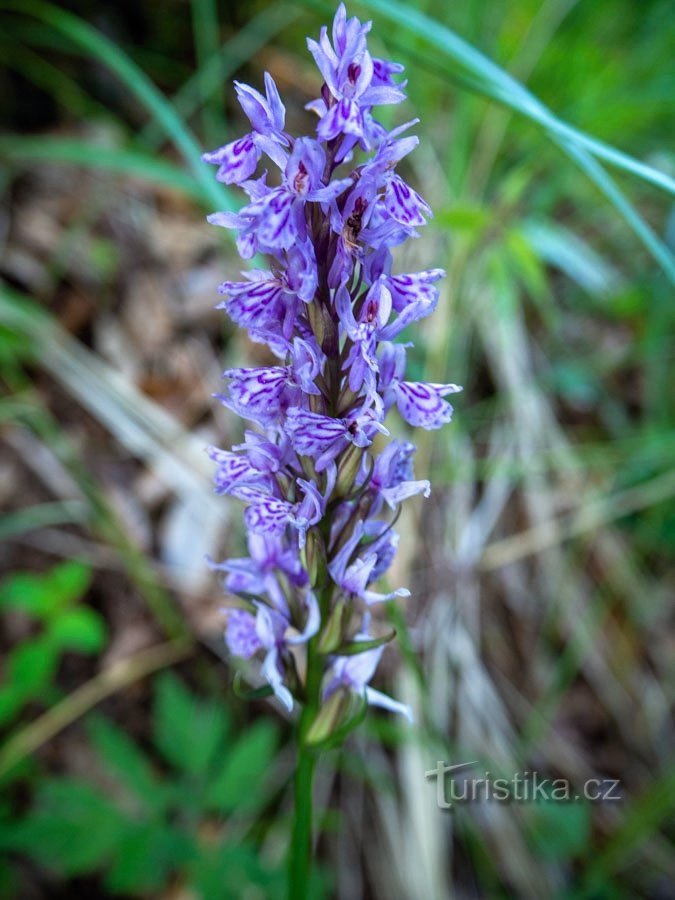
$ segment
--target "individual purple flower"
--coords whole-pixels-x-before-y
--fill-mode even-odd
[[[249,505],[245,512],[245,521],[251,532],[262,534],[281,534],[288,524],[296,529],[299,535],[299,549],[304,548],[307,530],[320,521],[325,511],[326,498],[313,483],[299,478],[295,484],[302,493],[302,499],[294,503],[278,497],[261,487],[243,485],[233,489],[233,493]]]
[[[367,49],[366,36],[372,27],[370,22],[363,24],[355,17],[348,20],[344,4],[339,5],[333,24],[333,41],[331,45],[325,26],[321,30],[319,42],[308,38],[307,45],[324,79],[325,88],[321,99],[313,102],[306,107],[319,114],[317,133],[322,140],[331,141],[341,135],[352,136],[346,147],[351,148],[357,138],[363,140],[367,137],[367,115],[373,106],[398,103],[405,99],[405,93],[391,79],[394,68],[385,71],[386,63],[379,61],[378,76],[375,78],[375,63]],[[370,145],[364,140],[365,148]],[[402,67],[396,67],[400,72]]]
[[[430,494],[431,488],[429,480],[413,480],[412,457],[416,447],[410,442],[392,441],[380,454],[375,461],[368,484],[369,489],[376,499],[370,512],[376,514],[380,509],[383,501],[394,511],[402,501],[421,493],[427,498]]]
[[[365,531],[364,523],[357,523],[352,535],[333,559],[328,568],[332,578],[348,597],[358,597],[368,605],[382,602],[398,597],[407,597],[411,595],[407,588],[400,588],[385,594],[374,591],[369,586],[375,579],[374,572],[378,564],[378,547],[367,544],[361,544]]]
[[[451,404],[443,400],[445,396],[461,391],[461,387],[454,384],[437,384],[400,381],[393,385],[398,410],[403,419],[414,427],[420,427],[430,430],[438,429],[451,421],[453,410]]]
[[[400,176],[396,175],[388,182],[385,194],[385,208],[392,219],[404,226],[413,228],[424,225],[427,219],[433,215],[430,207],[417,192],[412,189]]]
[[[239,184],[252,176],[256,168],[261,155],[264,152],[283,169],[286,161],[286,154],[283,148],[288,146],[288,140],[283,131],[285,120],[285,110],[274,82],[269,74],[265,73],[266,98],[249,86],[235,82],[235,87],[239,101],[253,128],[252,132],[215,150],[204,154],[201,158],[208,163],[218,165],[217,179],[227,184]]]
[[[228,649],[234,655],[248,660],[263,647],[262,643],[256,629],[256,619],[249,611],[236,608],[228,611],[225,638]]]
[[[390,292],[394,309],[398,312],[402,312],[414,304],[422,302],[427,302],[433,310],[438,300],[438,290],[435,286],[435,282],[445,277],[446,272],[442,269],[437,268],[416,273],[385,276],[384,280]]]
[[[294,398],[292,375],[290,367],[274,366],[276,367],[236,368],[225,371],[222,376],[230,380],[226,394],[215,394],[224,404],[243,417],[265,425],[278,421]]]
[[[358,391],[367,379],[371,385],[377,371],[376,349],[378,337],[388,323],[392,308],[391,294],[380,279],[369,289],[363,300],[357,321],[352,310],[351,295],[344,284],[339,288],[335,296],[335,305],[340,321],[341,330],[350,339],[352,346],[343,367],[347,373],[349,385],[352,391]]]
[[[248,544],[249,556],[227,560],[223,563],[210,565],[216,570],[226,572],[224,587],[232,593],[258,598],[267,597],[274,607],[288,614],[288,601],[281,584],[287,582],[294,591],[304,588],[308,580],[297,551],[278,534],[262,534],[251,531],[248,535]]]
[[[288,419],[287,426],[292,443],[297,453],[314,459],[317,472],[321,472],[350,444],[362,448],[371,444],[375,432],[389,433],[377,419],[372,409],[366,409],[348,418],[340,419],[315,413],[296,407],[288,410]]]
[[[259,601],[255,601],[256,615],[244,610],[236,609],[228,612],[225,638],[228,648],[235,655],[248,659],[260,650],[266,653],[260,670],[276,696],[290,712],[293,708],[293,696],[283,680],[288,660],[288,649],[293,646],[305,643],[316,634],[320,623],[319,611],[316,599],[311,591],[307,591],[304,600],[306,619],[303,631],[299,632],[293,629],[287,617],[281,612]]]
[[[369,686],[383,649],[369,635],[369,606],[410,595],[406,587],[387,591],[377,583],[392,567],[400,538],[392,526],[401,504],[414,495],[430,496],[429,481],[415,478],[412,463],[414,443],[387,439],[386,415],[395,407],[408,426],[436,429],[450,421],[453,409],[445,397],[459,390],[458,385],[415,382],[406,377],[406,349],[412,345],[400,343],[402,332],[436,310],[442,269],[396,273],[393,251],[431,218],[431,208],[397,169],[419,142],[409,131],[416,119],[387,130],[377,119],[377,106],[403,101],[402,66],[370,55],[367,42],[371,23],[348,17],[342,3],[335,14],[331,34],[323,27],[318,41],[307,41],[323,82],[320,97],[308,106],[318,117],[314,136],[292,136],[285,132],[285,110],[271,77],[265,74],[265,94],[237,83],[237,95],[253,130],[204,157],[219,166],[218,179],[241,187],[248,200],[238,212],[215,212],[209,222],[233,231],[241,258],[267,253],[268,263],[220,286],[221,308],[277,361],[264,359],[255,367],[227,369],[221,401],[254,426],[232,450],[208,449],[215,466],[215,490],[243,502],[249,554],[212,566],[224,574],[224,589],[241,597],[227,613],[226,642],[232,656],[260,660],[262,675],[289,710],[296,699],[319,709],[314,725],[337,690],[360,694],[369,703],[407,714],[408,709]],[[271,171],[256,172],[262,154],[272,161]],[[347,175],[346,168],[359,148],[363,151]],[[328,715],[344,708],[333,700]]]
[[[340,687],[345,688],[362,696],[368,704],[381,707],[390,711],[404,716],[409,722],[413,723],[413,715],[410,707],[395,700],[370,686],[370,682],[380,661],[384,648],[381,646],[348,656],[336,656],[327,674],[323,694],[325,701]],[[362,634],[356,639],[364,642],[370,640],[370,635]]]

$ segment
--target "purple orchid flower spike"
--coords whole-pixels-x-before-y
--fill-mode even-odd
[[[371,24],[349,16],[341,3],[332,23],[307,45],[321,75],[322,91],[307,107],[318,116],[313,135],[292,136],[285,131],[285,109],[272,77],[265,74],[265,93],[237,83],[237,97],[251,125],[248,134],[203,157],[218,166],[217,179],[241,187],[247,199],[239,212],[216,212],[208,220],[234,232],[242,259],[266,253],[268,263],[220,285],[221,309],[277,358],[249,368],[228,368],[221,402],[251,424],[243,442],[229,450],[207,449],[215,467],[215,491],[243,502],[249,554],[215,565],[230,595],[225,638],[231,657],[260,661],[261,673],[288,711],[300,704],[302,746],[341,729],[341,697],[353,696],[409,717],[409,709],[371,686],[384,648],[370,632],[370,607],[409,596],[406,587],[387,591],[377,583],[391,569],[400,539],[393,526],[400,506],[412,496],[429,497],[430,481],[414,478],[414,444],[408,439],[390,439],[385,416],[400,416],[399,428],[437,429],[451,420],[453,410],[446,398],[461,389],[456,385],[416,382],[406,377],[406,349],[401,333],[436,310],[443,269],[396,273],[393,251],[432,218],[430,207],[397,169],[419,142],[409,131],[416,119],[387,130],[377,119],[377,108],[404,100],[401,65],[372,56],[367,46]]]

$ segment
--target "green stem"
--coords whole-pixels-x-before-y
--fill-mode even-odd
[[[300,718],[298,728],[298,745],[297,760],[294,781],[294,812],[291,837],[288,892],[289,900],[305,900],[309,896],[312,850],[313,782],[317,758],[317,752],[306,744],[306,735],[314,720],[320,704],[320,694],[322,671],[321,660],[317,652],[314,638],[309,642],[308,649],[306,691],[307,699]]]

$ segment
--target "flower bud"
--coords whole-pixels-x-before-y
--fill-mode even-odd
[[[304,549],[305,557],[305,566],[309,579],[311,585],[316,587],[326,570],[325,559],[325,551],[322,539],[320,535],[316,529],[313,528],[308,530],[306,538],[306,544]]]
[[[345,630],[349,617],[349,611],[345,599],[341,597],[334,606],[320,634],[318,642],[318,649],[320,653],[325,654],[333,653],[340,646],[344,643]]]
[[[353,487],[355,479],[360,469],[364,452],[363,448],[358,447],[354,444],[350,444],[343,454],[338,465],[338,471],[336,484],[334,494],[337,497],[343,497],[349,494]]]
[[[306,743],[311,746],[317,746],[333,740],[339,740],[359,722],[365,713],[365,698],[346,687],[340,685],[330,696],[322,706],[307,733],[305,739]]]

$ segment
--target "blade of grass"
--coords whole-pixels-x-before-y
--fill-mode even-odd
[[[217,55],[219,48],[219,25],[218,14],[215,0],[192,0],[191,4],[194,42],[198,73],[198,87],[202,110],[202,125],[204,139],[210,144],[215,144],[222,129],[222,112],[224,105],[222,85],[218,85],[215,90],[210,90],[203,73],[207,61]]]
[[[0,540],[7,540],[23,533],[53,525],[59,525],[85,522],[88,518],[86,505],[79,501],[74,500],[41,503],[5,514],[0,521]]]
[[[194,651],[194,644],[188,639],[180,638],[143,650],[129,658],[118,661],[72,692],[60,702],[13,736],[4,744],[0,753],[0,777],[4,776],[22,760],[37,750],[61,731],[106,698],[159,670],[175,664],[189,657]]]
[[[214,180],[212,173],[201,161],[201,149],[196,141],[168,100],[133,61],[109,39],[78,17],[40,0],[24,0],[20,3],[3,1],[0,7],[25,15],[33,16],[66,36],[79,48],[111,70],[158,122],[180,152],[201,188],[205,199],[220,209],[232,210],[234,206],[230,195],[221,184]]]
[[[84,140],[56,137],[8,136],[0,138],[0,159],[17,167],[30,167],[35,163],[42,162],[70,164],[93,170],[104,170],[134,177],[180,191],[199,201],[205,200],[203,187],[196,183],[194,178],[179,167],[142,151],[126,148],[115,148],[100,146]]]
[[[573,159],[618,211],[659,264],[670,282],[675,286],[675,257],[639,214],[597,160],[582,148],[570,142],[556,140],[567,154]]]
[[[395,0],[360,0],[362,5],[395,22],[399,23],[441,50],[482,85],[485,93],[540,124],[548,131],[579,146],[613,166],[636,175],[675,196],[675,179],[660,171],[601,141],[594,138],[558,119],[545,105],[514,78],[478,50],[466,42],[446,26],[417,10],[403,5]]]
[[[615,207],[662,268],[671,283],[675,285],[675,257],[634,208],[598,162],[594,155],[623,170],[629,172],[675,195],[675,181],[665,174],[658,171],[560,121],[535,97],[507,73],[445,26],[420,12],[403,6],[392,0],[362,0],[363,5],[400,24],[442,51],[467,73],[482,93],[522,114],[543,127],[549,136],[585,173]]]
[[[292,7],[280,3],[269,7],[254,17],[239,31],[219,47],[217,53],[210,57],[183,85],[172,98],[172,105],[183,120],[187,121],[197,110],[204,97],[210,97],[243,64],[253,57],[277,33],[295,20],[300,13]],[[152,120],[141,130],[140,137],[144,144],[154,149],[158,148],[162,141],[162,132],[157,122]],[[216,136],[217,143],[221,136]]]

